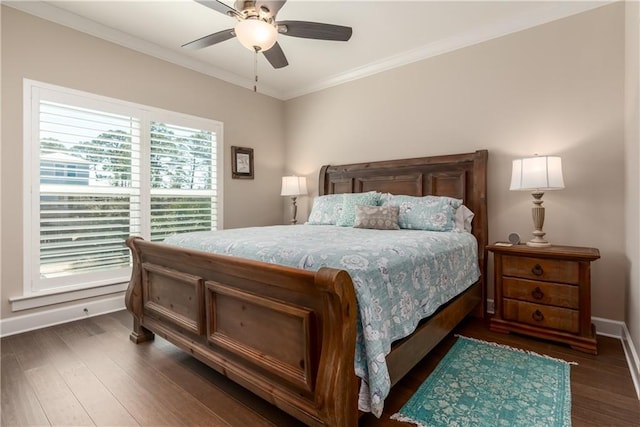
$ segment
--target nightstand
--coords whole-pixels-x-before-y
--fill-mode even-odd
[[[562,246],[553,246],[541,248],[523,245],[503,246],[493,244],[486,248],[494,254],[494,305],[495,313],[490,322],[490,330],[507,333],[514,332],[565,343],[575,349],[597,355],[597,345],[595,328],[591,323],[591,290],[590,263],[600,258],[598,249],[593,248]]]

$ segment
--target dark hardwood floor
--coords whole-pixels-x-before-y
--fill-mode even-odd
[[[252,426],[300,426],[297,421],[237,386],[171,344],[158,337],[154,342],[135,345],[129,341],[131,318],[127,312],[122,311],[1,339],[1,426],[65,425],[70,426],[98,425],[105,426],[135,425],[156,426],[163,425]],[[506,335],[490,332],[480,320],[469,319],[456,330],[459,334],[535,351],[580,364],[571,368],[573,426],[640,426],[640,402],[635,393],[620,340],[599,336],[599,354],[595,356],[581,353],[564,346],[514,335]],[[369,414],[360,418],[360,426],[405,426],[410,425],[389,420],[389,416],[399,409],[432,370],[456,339],[450,335],[396,386],[387,400],[385,413],[379,420]]]

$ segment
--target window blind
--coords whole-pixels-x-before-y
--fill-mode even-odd
[[[139,233],[140,198],[135,196],[140,193],[140,162],[134,162],[140,150],[140,120],[133,117],[108,113],[83,107],[41,100],[39,121],[40,135],[40,277],[45,278],[65,276],[94,271],[130,266],[129,251],[123,243],[129,235]]]
[[[24,153],[30,164],[25,168],[25,185],[28,201],[25,205],[29,211],[25,223],[25,260],[32,265],[25,267],[25,294],[71,287],[84,288],[129,280],[131,260],[125,240],[132,235],[158,241],[171,234],[220,228],[219,152],[221,148],[221,124],[214,121],[139,105],[63,88],[42,84],[44,88],[34,84],[32,90],[30,114],[24,114],[32,132]]]

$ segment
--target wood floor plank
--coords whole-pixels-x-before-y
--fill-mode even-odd
[[[177,414],[172,413],[162,402],[155,398],[154,390],[147,388],[145,381],[139,382],[136,378],[132,377],[109,357],[105,353],[102,342],[95,336],[85,336],[73,333],[64,335],[63,339],[69,347],[84,363],[126,409],[139,424],[145,426],[158,426],[185,425]]]
[[[37,331],[32,331],[21,334],[15,335],[2,339],[3,345],[7,345],[11,346],[13,352],[19,359],[20,364],[23,370],[26,370],[44,366],[48,363],[46,359],[42,357],[38,352],[32,350],[38,346],[36,337]]]
[[[18,362],[26,378],[32,387],[51,425],[73,425],[78,426],[95,425],[88,414],[48,359],[47,354],[39,350],[40,346],[38,338],[42,331],[33,331],[8,338]]]
[[[151,365],[165,376],[231,425],[240,425],[262,427],[284,426],[281,422],[275,423],[263,417],[250,406],[234,398],[226,392],[217,387],[215,381],[211,381],[211,376],[202,375],[180,362],[185,358],[193,359],[191,356],[158,336],[152,345],[143,347],[140,352],[145,362]],[[110,317],[103,317],[95,320],[100,326],[117,336],[124,342],[131,331],[130,326],[126,326],[118,319]],[[207,367],[209,372],[215,372]]]
[[[603,405],[598,401],[584,401],[579,403],[573,402],[572,413],[572,427],[587,426],[594,426],[601,427],[605,426],[626,427],[638,427],[640,424],[640,419],[637,414],[627,411],[620,412],[611,410],[607,405]]]
[[[36,335],[38,344],[37,350],[42,352],[48,358],[95,424],[105,426],[135,426],[139,425],[122,405],[99,380],[85,364],[62,340],[53,330],[45,329]]]
[[[94,337],[102,343],[100,345],[109,357],[134,380],[139,382],[144,381],[145,385],[166,408],[175,413],[180,414],[181,421],[187,425],[194,425],[204,420],[208,420],[212,424],[223,426],[229,424],[223,419],[169,379],[159,370],[147,363],[146,356],[153,346],[153,342],[140,345],[135,345],[128,340],[123,340],[121,335],[107,332]]]
[[[572,380],[578,385],[592,384],[592,383],[596,382],[600,384],[598,389],[602,392],[609,392],[621,395],[630,394],[634,392],[634,387],[632,381],[630,381],[628,367],[625,373],[619,372],[614,373],[601,370],[596,367],[587,367],[579,365],[581,369],[572,369]]]
[[[60,373],[97,426],[138,426],[140,425],[127,410],[99,380],[95,376],[86,366],[69,366],[71,367],[61,369]]]
[[[183,363],[185,359],[194,359],[176,347],[163,349],[157,346],[161,352],[161,356],[154,352],[149,352],[149,359],[158,370],[162,371],[164,375],[197,399],[231,425],[245,425],[265,427],[282,427],[283,424],[275,423],[256,412],[255,408],[235,398],[224,389],[219,388],[210,375],[202,375],[196,370],[190,368],[188,364]],[[207,371],[213,372],[208,366]]]
[[[133,321],[133,317],[131,313],[125,310],[121,310],[116,312],[111,313],[111,317],[115,319],[121,323],[126,330],[130,333],[132,329]]]
[[[88,323],[84,320],[78,320],[53,326],[48,329],[54,332],[62,338],[76,339],[87,338],[96,334],[89,332],[92,330],[85,324]]]
[[[0,362],[1,370],[0,382],[2,386],[1,393],[0,411],[1,415],[0,421],[0,425],[5,426],[36,426],[49,425],[49,422],[33,389],[26,378],[22,369],[19,364],[17,359],[13,353],[3,354]],[[2,344],[4,348],[4,338]]]
[[[5,339],[0,340],[0,356],[12,354],[10,355],[13,355],[13,351],[12,347],[10,343],[9,337],[3,338]]]
[[[304,425],[300,422],[282,411],[273,411],[273,405],[250,392],[244,388],[230,381],[214,370],[160,337],[156,336],[153,346],[149,346],[150,353],[145,355],[145,359],[153,360],[156,348],[163,353],[162,359],[175,361],[180,367],[180,376],[174,367],[170,371],[161,370],[179,385],[186,384],[185,389],[233,425],[241,425],[260,426],[265,425],[283,427],[300,427]],[[129,312],[122,311],[111,314],[113,316],[96,318],[100,325],[116,334],[122,334],[122,339],[126,339],[131,332],[132,318]],[[188,378],[195,377],[200,381],[186,381],[182,376],[183,372],[188,372]],[[195,385],[205,384],[206,388],[201,390]],[[223,411],[217,411],[222,405]]]
[[[640,425],[640,415],[637,411],[627,410],[638,406],[639,402],[635,397],[605,390],[585,384],[572,385],[572,399],[574,412],[574,416],[578,417],[580,415],[591,411],[595,411],[601,416],[608,416],[614,418],[621,423],[628,423],[636,426]]]
[[[182,364],[203,377],[215,383],[217,388],[223,391],[230,397],[243,402],[245,406],[250,407],[251,411],[258,414],[270,423],[280,427],[301,427],[305,425],[264,400],[240,386],[227,379],[203,363],[192,357],[185,357],[185,355],[179,355]]]
[[[36,367],[25,371],[25,375],[32,386],[51,425],[58,426],[91,426],[95,425],[83,407],[58,373],[51,365]]]

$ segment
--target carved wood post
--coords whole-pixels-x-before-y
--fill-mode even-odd
[[[321,268],[316,275],[316,285],[321,285],[329,291],[330,298],[327,309],[328,317],[323,329],[323,347],[318,375],[318,382],[316,392],[316,403],[319,407],[322,418],[328,425],[350,427],[357,426],[358,421],[358,380],[354,372],[357,307],[355,292],[351,278],[345,271],[326,268]]]
[[[139,249],[136,245],[136,241],[142,241],[141,237],[129,237],[126,242],[131,251],[133,260],[132,273],[131,279],[125,295],[125,306],[133,315],[133,330],[130,336],[130,340],[137,344],[141,342],[152,340],[154,339],[154,334],[142,326],[143,309],[142,288],[142,272],[141,259]]]

